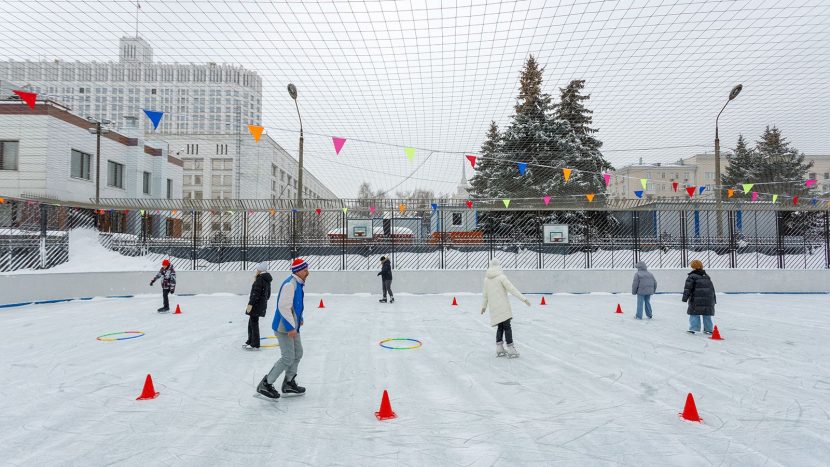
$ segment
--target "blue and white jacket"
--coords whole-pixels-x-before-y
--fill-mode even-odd
[[[272,325],[273,332],[280,332],[285,333],[295,330],[299,331],[303,318],[302,316],[304,308],[304,282],[297,276],[292,274],[281,283],[277,299],[277,307]]]

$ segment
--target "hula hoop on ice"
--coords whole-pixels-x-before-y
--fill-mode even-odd
[[[141,331],[124,331],[122,332],[117,332],[105,334],[100,336],[96,337],[97,340],[107,342],[111,342],[125,340],[133,339],[144,336],[146,334]],[[120,336],[118,337],[109,337],[111,336]]]
[[[418,348],[422,346],[422,342],[416,339],[406,338],[387,338],[379,342],[379,345],[384,348],[394,350],[407,350],[414,349]],[[405,347],[400,347],[385,345],[385,343],[393,341],[406,341],[415,343],[416,344],[411,346]]]
[[[264,344],[266,345],[261,344],[259,348],[272,348],[279,347],[279,343],[274,343],[276,344]],[[276,336],[269,336],[267,337],[261,337],[259,341],[263,341],[269,339],[276,339]]]

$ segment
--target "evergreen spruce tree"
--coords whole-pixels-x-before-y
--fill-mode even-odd
[[[747,146],[743,135],[739,135],[735,150],[731,153],[727,155],[728,165],[722,177],[721,183],[724,188],[732,188],[736,190],[735,194],[739,196],[750,196],[749,194],[743,195],[742,183],[753,183],[757,178],[757,172],[762,162],[757,152]]]
[[[476,173],[470,180],[471,189],[470,190],[471,197],[475,199],[482,199],[491,197],[491,186],[497,184],[498,180],[495,176],[496,169],[499,163],[498,159],[501,155],[501,136],[497,125],[495,121],[491,121],[490,127],[488,131],[487,138],[481,148],[481,154],[477,161]]]

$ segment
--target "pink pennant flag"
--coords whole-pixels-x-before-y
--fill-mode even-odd
[[[371,214],[375,214],[376,210],[376,207],[375,206],[371,206],[369,207],[370,213]]]
[[[346,138],[332,137],[333,144],[335,149],[336,155],[340,155],[339,154],[343,147],[346,141]]]
[[[758,192],[752,192],[751,197],[752,201],[757,201],[757,200],[759,196]]]
[[[817,182],[817,180],[813,179],[809,179],[805,181],[805,184],[807,188],[812,188]]]
[[[549,205],[551,198],[549,195],[547,195],[543,197],[544,204],[547,205],[545,206]]]
[[[611,175],[608,173],[602,173],[603,177],[606,187],[607,188],[610,184]]]

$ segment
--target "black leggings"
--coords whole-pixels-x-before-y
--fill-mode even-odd
[[[511,344],[513,343],[511,323],[512,318],[498,324],[496,335],[497,343],[502,343],[502,336],[504,335],[507,344]]]
[[[260,348],[260,331],[258,322],[259,318],[258,312],[252,310],[249,315],[248,332],[248,340],[245,342],[252,347],[256,348]]]

